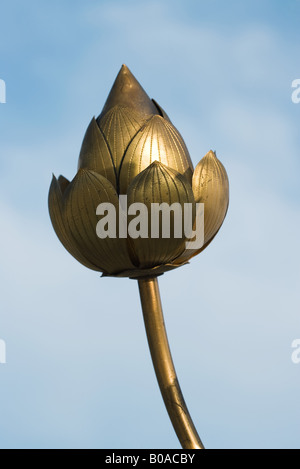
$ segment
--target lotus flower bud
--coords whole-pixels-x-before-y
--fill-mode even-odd
[[[49,193],[49,212],[55,232],[66,249],[80,262],[88,268],[110,275],[136,278],[140,276],[157,275],[182,265],[190,258],[205,248],[217,233],[225,217],[228,206],[229,194],[228,178],[224,167],[213,152],[209,152],[196,167],[195,172],[185,143],[165,112],[155,101],[151,100],[127,67],[123,65],[115,81],[102,111],[97,119],[92,118],[84,137],[79,157],[77,174],[71,182],[61,176],[57,179],[53,177]],[[187,235],[183,218],[187,206],[191,207],[190,218],[192,223],[196,223],[196,203],[204,204],[204,246],[200,249],[187,249]],[[161,218],[163,210],[158,209],[169,206],[169,236],[165,237],[164,228],[154,226]],[[114,219],[107,223],[114,228],[105,236],[98,232],[99,222],[103,229],[104,221],[98,218],[104,215],[105,209]],[[151,213],[153,204],[159,212],[154,219]],[[133,212],[138,205],[145,218]],[[126,209],[120,202],[122,197],[126,199]],[[138,223],[142,224],[139,235],[137,229]]]

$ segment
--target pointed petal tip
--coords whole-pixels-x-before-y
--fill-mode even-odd
[[[157,160],[154,160],[147,168],[146,167],[144,171],[148,171],[154,169],[161,170],[159,171],[165,172],[169,172],[167,173],[171,174],[175,173],[180,174],[178,171],[174,170],[168,166],[161,162]]]
[[[205,157],[209,157],[216,158],[216,152],[212,150],[208,150],[210,151],[205,155]]]
[[[148,168],[159,167],[167,167],[164,164],[157,160],[154,160],[148,167]]]
[[[52,173],[52,177],[49,189],[48,195],[48,199],[50,198],[50,194],[56,191],[59,187],[58,181],[54,173]]]
[[[216,151],[210,150],[202,157],[202,158],[199,163],[201,162],[203,163],[205,161],[209,161],[217,163],[221,163],[217,156]]]
[[[117,105],[132,108],[141,113],[146,115],[157,114],[158,112],[156,107],[140,84],[125,64],[123,64],[115,80],[105,104],[101,113],[97,120],[99,121],[110,109]]]
[[[64,181],[71,182],[69,180],[62,175],[59,175],[58,180],[59,181]]]
[[[62,175],[60,175],[57,180],[59,186],[62,193],[63,195],[65,191],[66,190],[70,183],[70,181]]]
[[[128,66],[124,63],[123,63],[121,67],[117,76],[118,79],[119,75],[121,76],[124,75],[122,76],[129,75],[127,76],[134,78],[132,79],[136,80],[134,76]]]

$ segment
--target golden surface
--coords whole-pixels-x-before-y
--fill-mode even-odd
[[[123,64],[119,73],[116,78],[102,111],[97,120],[99,125],[102,117],[116,105],[130,108],[135,110],[135,111],[145,115],[149,115],[158,114],[159,112],[153,101],[149,97],[140,84],[125,64]]]
[[[204,211],[205,223],[204,228],[205,234],[205,238],[204,242],[207,243],[217,232],[220,228],[223,222],[227,212],[229,200],[229,183],[226,171],[222,163],[217,158],[214,152],[210,151],[197,165],[194,172],[192,186],[196,202],[204,203]]]
[[[119,105],[116,105],[105,114],[99,122],[99,126],[102,132],[105,137],[111,151],[112,159],[116,170],[116,174],[119,174],[121,164],[128,146],[138,132],[143,126],[147,120],[148,116],[137,112],[133,109],[128,107],[123,107]]]
[[[202,443],[191,418],[182,394],[178,381],[171,354],[168,342],[164,321],[157,278],[150,278],[138,280],[142,307],[146,331],[153,364],[159,385],[164,402],[175,431],[183,449],[205,449]]]
[[[175,261],[176,264],[186,261],[203,251],[215,237],[222,225],[228,209],[229,201],[229,183],[227,173],[223,165],[218,159],[213,151],[209,151],[201,160],[196,167],[193,176],[192,187],[196,203],[204,203],[204,245],[201,249],[195,250],[185,250]]]
[[[161,273],[185,264],[191,258],[205,249],[216,235],[222,224],[228,208],[229,194],[228,178],[224,167],[211,150],[194,169],[187,148],[179,132],[172,124],[166,113],[155,101],[151,100],[127,67],[123,65],[114,83],[101,114],[97,119],[93,118],[85,134],[79,157],[77,174],[71,183],[61,176],[58,180],[54,179],[49,190],[49,210],[54,229],[62,243],[71,254],[84,265],[94,270],[99,270],[105,275],[136,278],[153,269]],[[191,203],[199,202],[204,203],[205,241],[204,246],[197,250],[185,249],[186,239],[165,238],[130,239],[99,239],[94,231],[98,220],[95,213],[96,207],[101,203],[113,202],[118,213],[118,198],[119,194],[127,194],[129,203],[141,202],[150,207],[151,202],[155,203],[168,202]]]
[[[131,142],[125,154],[120,172],[120,193],[125,194],[131,181],[142,171],[155,161],[158,161],[186,176],[187,180],[192,183],[193,166],[187,149],[181,136],[173,125],[160,116],[153,116],[136,135]]]
[[[174,238],[174,213],[171,213],[170,222],[170,238],[163,238],[160,232],[160,237],[156,238],[151,237],[151,208],[153,203],[166,203],[169,205],[176,203],[180,204],[183,213],[185,203],[190,203],[195,204],[192,189],[190,185],[185,178],[178,172],[165,166],[161,163],[155,161],[137,176],[133,181],[128,190],[128,205],[141,202],[148,208],[148,238],[140,238],[130,240],[140,269],[152,268],[158,265],[167,264],[171,262],[181,254],[185,248],[185,241],[184,233],[181,238]],[[184,232],[183,219],[181,225],[182,234]]]
[[[85,134],[79,157],[78,165],[78,169],[88,169],[96,172],[100,174],[113,184],[114,187],[117,188],[117,175],[110,149],[108,144],[95,119],[93,118]]]
[[[93,118],[85,134],[79,157],[77,174],[71,182],[62,176],[56,179],[54,175],[49,192],[49,211],[54,230],[61,242],[73,257],[90,269],[102,272],[102,276],[127,277],[138,279],[143,312],[149,345],[156,374],[164,401],[178,438],[185,449],[199,449],[204,448],[189,414],[178,383],[166,335],[157,281],[157,276],[186,264],[189,259],[203,251],[216,236],[225,218],[229,201],[229,184],[225,168],[212,151],[208,152],[194,170],[187,148],[178,130],[174,127],[166,113],[155,101],[151,100],[127,67],[123,65],[116,79],[101,113],[97,119]],[[163,238],[161,234],[156,238],[150,236],[146,238],[118,237],[118,220],[116,228],[117,237],[100,239],[95,230],[99,219],[95,209],[102,203],[112,203],[119,218],[119,194],[128,194],[128,204],[141,203],[150,208],[152,203],[179,203],[182,209],[185,203],[193,203],[193,223],[195,223],[195,203],[204,203],[204,246],[197,250],[186,250],[186,237],[175,238],[174,233],[175,218],[171,218],[171,235],[169,239]],[[151,231],[151,221],[149,217],[147,229]],[[128,223],[132,222],[132,216],[128,216]]]
[[[109,238],[99,240],[96,232],[96,227],[98,220],[96,213],[96,209],[100,197],[115,205],[118,218],[118,197],[114,188],[110,182],[98,173],[92,171],[80,169],[73,180],[65,189],[62,194],[58,181],[53,177],[49,198],[49,206],[51,219],[55,230],[60,240],[67,250],[80,262],[93,270],[104,271],[110,274],[117,272],[134,268],[127,251],[127,239]]]

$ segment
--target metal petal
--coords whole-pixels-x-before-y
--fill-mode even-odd
[[[187,264],[189,260],[199,254],[208,247],[209,244],[211,243],[218,232],[206,243],[205,243],[201,249],[195,250],[190,249],[183,251],[183,253],[177,258],[172,262],[172,265],[179,267]]]
[[[186,177],[188,181],[192,181],[193,166],[186,146],[181,136],[175,127],[162,117],[157,115],[152,117],[136,135],[131,142],[125,154],[120,170],[119,182],[121,195],[126,193],[128,186],[134,178],[154,161],[158,161],[175,170]]]
[[[133,279],[138,279],[141,277],[147,277],[160,276],[164,274],[166,272],[170,271],[187,264],[188,263],[182,263],[181,265],[169,264],[165,264],[148,269],[141,269],[128,271],[124,271],[114,275],[102,274],[102,277],[110,277],[125,278],[127,277]]]
[[[117,222],[119,214],[119,202],[117,194],[111,183],[102,176],[95,172],[87,170],[80,170],[77,174],[65,193],[64,200],[64,221],[78,247],[85,257],[92,263],[101,266],[101,270],[111,274],[121,271],[134,268],[127,251],[127,240],[108,237],[104,239],[100,239],[96,233],[96,228],[99,218],[96,214],[96,210],[99,204],[106,202],[113,204],[116,208]]]
[[[194,196],[197,203],[204,203],[204,246],[199,250],[194,251],[190,250],[186,251],[179,259],[176,259],[175,263],[184,262],[203,251],[211,242],[218,232],[225,218],[228,209],[229,201],[229,183],[227,173],[223,165],[218,159],[213,151],[209,151],[196,166],[193,177],[193,184],[192,184]]]
[[[61,175],[57,181],[54,175],[50,187],[48,201],[50,217],[55,232],[61,242],[67,251],[76,259],[85,266],[93,270],[102,271],[98,266],[93,264],[89,260],[84,257],[78,248],[76,242],[72,239],[72,235],[69,231],[67,226],[65,226],[63,218],[63,205],[62,184],[70,182]]]
[[[158,161],[154,161],[148,168],[140,173],[133,181],[128,190],[128,205],[139,202],[146,205],[148,212],[148,238],[144,238],[130,239],[131,244],[138,262],[138,267],[142,269],[148,269],[163,264],[167,264],[180,255],[185,248],[185,240],[183,222],[183,216],[180,220],[182,231],[182,235],[179,239],[174,236],[174,226],[176,222],[173,211],[171,212],[170,223],[170,238],[162,238],[161,228],[158,238],[151,237],[151,204],[155,203],[160,204],[164,202],[170,205],[174,203],[179,203],[183,214],[184,203],[190,203],[195,204],[191,186],[184,177],[179,172],[167,167]]]
[[[100,119],[98,124],[105,137],[110,149],[117,174],[124,154],[129,144],[132,139],[150,117],[136,111],[131,108],[117,105],[112,108]]]
[[[116,189],[117,186],[116,175],[116,171],[114,167],[112,156],[110,152],[109,147],[104,136],[99,128],[95,118],[93,118],[87,129],[86,133],[84,137],[79,157],[78,165],[78,169],[86,169],[94,171],[100,174],[110,181]]]
[[[131,72],[126,65],[122,65],[110,92],[103,109],[97,120],[100,122],[101,118],[111,109],[115,106],[119,105],[133,109],[139,113],[148,115],[157,114],[157,109],[147,94]]]
[[[63,194],[66,189],[70,183],[70,181],[62,175],[60,175],[57,180],[62,194]]]
[[[169,117],[162,107],[153,99],[152,100],[152,101],[155,105],[158,111],[159,115],[160,115],[166,120],[171,123],[171,121]]]
[[[204,203],[205,231],[205,243],[207,243],[216,233],[220,228],[223,222],[227,212],[229,203],[229,183],[227,173],[223,165],[218,159],[213,151],[209,151],[196,167],[193,177],[193,191],[196,202]]]

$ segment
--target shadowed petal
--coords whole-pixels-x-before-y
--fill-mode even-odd
[[[116,172],[114,167],[113,160],[108,145],[104,136],[99,128],[95,118],[93,118],[87,129],[86,133],[84,137],[79,157],[78,165],[78,169],[86,169],[94,171],[100,174],[110,181],[115,188],[117,187],[116,178]]]
[[[66,178],[64,176],[60,175],[58,178],[58,184],[60,188],[62,194],[63,194],[70,183],[70,181]]]
[[[68,180],[60,176],[58,181],[53,174],[52,184],[50,185],[48,201],[50,218],[55,232],[61,242],[68,252],[81,263],[85,266],[93,270],[102,271],[101,268],[91,262],[87,259],[82,254],[78,248],[76,242],[72,239],[72,235],[64,223],[63,216],[63,204],[62,187]]]
[[[153,99],[152,100],[152,101],[155,105],[158,111],[159,115],[163,117],[166,120],[171,123],[171,121],[169,117],[162,107]]]
[[[130,238],[130,242],[138,263],[138,267],[142,269],[146,269],[168,263],[180,255],[185,248],[185,240],[183,222],[183,208],[185,203],[192,203],[194,209],[194,199],[191,186],[181,174],[176,171],[165,166],[161,163],[155,161],[145,170],[140,173],[133,181],[128,190],[128,206],[134,203],[143,203],[147,208],[147,216],[148,238],[139,237],[135,239]],[[175,203],[179,205],[180,212],[178,217],[174,212],[166,212],[167,219],[163,218],[164,223],[170,220],[170,234],[167,239],[162,237],[161,222],[160,224],[159,237],[156,238],[152,236],[152,231],[154,223],[151,217],[152,204],[160,204],[164,203],[168,207]],[[182,234],[177,239],[174,235],[174,227],[180,227]]]
[[[125,154],[121,167],[119,181],[121,194],[126,193],[128,187],[134,177],[150,165],[154,161],[158,161],[186,176],[187,180],[191,182],[192,178],[193,166],[188,151],[180,134],[172,124],[160,116],[153,116],[136,135],[131,142]]]
[[[229,183],[227,173],[223,165],[218,159],[213,151],[209,151],[205,156],[198,164],[195,169],[193,177],[193,184],[192,184],[194,196],[197,203],[204,203],[204,245],[199,251],[188,250],[174,262],[183,262],[198,254],[207,247],[218,232],[225,218],[228,209],[229,201]]]
[[[108,277],[108,276],[120,278],[128,277],[132,279],[137,279],[141,277],[149,277],[158,276],[162,275],[167,272],[175,269],[182,266],[186,265],[188,263],[183,263],[179,265],[171,264],[165,264],[151,268],[147,269],[138,269],[130,271],[124,271],[117,274],[113,275],[102,274],[102,277]]]
[[[64,221],[77,245],[80,250],[89,261],[94,264],[100,265],[102,270],[108,273],[114,273],[133,268],[127,250],[127,240],[109,237],[101,240],[96,233],[96,228],[100,218],[96,214],[96,209],[100,203],[111,203],[116,209],[117,222],[118,222],[119,202],[117,194],[111,183],[102,176],[92,171],[84,170],[80,170],[77,174],[65,193],[64,208]]]

